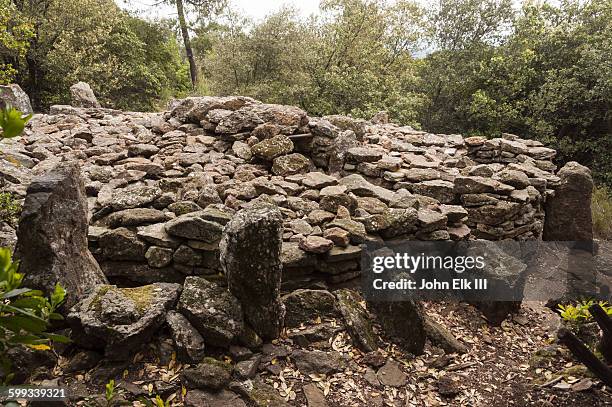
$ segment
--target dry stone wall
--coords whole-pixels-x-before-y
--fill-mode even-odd
[[[23,196],[32,177],[45,172],[62,161],[76,162],[83,172],[89,207],[89,246],[109,280],[130,286],[158,282],[182,282],[187,276],[202,275],[223,281],[219,247],[222,232],[237,210],[263,202],[278,204],[283,219],[282,240],[283,285],[285,289],[344,283],[359,276],[360,244],[369,240],[394,239],[442,240],[483,239],[540,239],[544,222],[544,205],[559,183],[552,160],[556,152],[532,140],[522,140],[510,134],[494,139],[433,134],[389,123],[383,114],[368,122],[338,115],[315,119],[297,107],[266,104],[244,97],[200,97],[174,101],[165,113],[137,113],[98,108],[52,107],[50,114],[34,116],[23,138],[6,143],[0,169],[4,190]]]

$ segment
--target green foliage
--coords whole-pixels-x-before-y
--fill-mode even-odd
[[[0,85],[11,83],[15,78],[18,72],[16,67],[18,59],[24,57],[29,47],[29,42],[34,36],[33,27],[21,13],[19,13],[13,2],[9,0],[0,0]]]
[[[0,221],[6,222],[13,227],[17,226],[18,219],[22,209],[20,203],[14,198],[13,194],[6,192],[0,192]]]
[[[68,341],[66,337],[45,332],[51,320],[61,320],[62,316],[55,311],[64,301],[65,291],[58,283],[49,298],[44,297],[41,291],[21,287],[24,275],[18,272],[18,262],[12,262],[10,250],[5,248],[0,248],[0,365],[4,372],[10,372],[11,363],[7,355],[8,350],[17,346],[25,346],[39,350],[49,350],[51,341],[64,342]],[[7,373],[2,380],[7,383],[12,379],[12,374]]]
[[[116,396],[115,389],[115,383],[114,379],[111,379],[105,386],[105,398],[108,406],[109,405],[110,406]]]
[[[604,186],[594,188],[592,202],[593,231],[596,237],[607,240],[612,239],[612,191],[608,188]]]
[[[244,94],[273,103],[298,104],[314,115],[343,114],[369,118],[381,110],[388,110],[393,120],[418,126],[416,115],[423,101],[420,94],[414,90],[416,79],[412,52],[417,49],[424,28],[418,23],[422,11],[412,2],[398,1],[391,4],[381,1],[342,0],[329,0],[322,3],[322,16],[306,20],[300,19],[293,9],[285,8],[256,24],[237,15],[231,15],[227,26],[201,27],[194,42],[195,49],[204,61],[209,88],[213,94]]]
[[[111,0],[78,0],[70,2],[62,2],[51,0],[24,0],[16,3],[18,13],[31,22],[36,29],[34,37],[30,38],[25,55],[17,58],[14,67],[18,67],[17,80],[28,93],[35,109],[44,110],[52,104],[67,103],[70,99],[69,87],[80,80],[89,82],[103,105],[132,110],[152,110],[168,97],[184,95],[189,87],[189,81],[186,65],[180,57],[180,49],[173,31],[173,23],[166,21],[152,22],[134,17],[123,11]],[[0,64],[9,60],[0,52]]]
[[[558,306],[558,311],[563,319],[573,325],[579,325],[583,323],[588,322],[593,318],[589,310],[590,307],[596,303],[593,299],[579,301],[575,304],[564,305],[560,304]],[[608,315],[612,316],[612,305],[610,305],[605,301],[600,301],[599,304]]]
[[[32,115],[23,116],[23,113],[10,106],[6,106],[0,110],[0,129],[3,131],[0,134],[0,138],[12,138],[20,135],[23,131],[27,122],[31,119]]]

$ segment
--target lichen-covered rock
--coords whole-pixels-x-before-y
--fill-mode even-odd
[[[544,231],[544,240],[553,241],[592,241],[593,237],[591,205],[591,199],[593,187],[593,180],[589,169],[575,162],[568,162],[558,173],[560,183],[553,197],[548,199],[546,206],[546,213]]]
[[[329,319],[338,317],[339,315],[336,305],[336,300],[333,294],[325,290],[299,289],[281,297],[286,310],[285,321],[285,325],[290,328],[297,327],[310,321],[313,321],[319,317],[322,319]]]
[[[230,291],[241,301],[245,314],[245,318],[259,335],[264,339],[273,339],[278,337],[282,328],[285,310],[280,299],[280,289],[282,270],[281,254],[282,246],[282,216],[277,206],[269,204],[260,204],[238,212],[226,226],[220,245],[220,255],[222,267],[227,277]]]
[[[242,308],[238,300],[226,289],[203,278],[190,276],[186,280],[179,300],[178,309],[191,323],[198,331],[209,345],[221,347],[228,347],[236,340],[243,330],[244,326]]]
[[[191,390],[186,393],[184,401],[185,407],[211,407],[215,406],[232,407],[247,407],[246,403],[236,394],[230,391],[222,390],[217,392],[211,391]]]
[[[28,188],[20,219],[18,233],[17,256],[20,260],[22,270],[27,270],[26,276],[27,286],[51,293],[58,282],[67,290],[65,306],[67,309],[77,303],[88,291],[98,284],[103,284],[107,282],[98,264],[89,251],[87,240],[88,229],[87,220],[87,200],[83,183],[78,166],[73,163],[62,163],[47,173],[34,179]]]
[[[378,349],[377,338],[373,330],[370,319],[365,308],[361,304],[362,300],[356,292],[348,289],[342,289],[335,292],[337,300],[337,306],[344,320],[347,329],[356,347],[365,352],[372,352]]]
[[[192,389],[208,389],[216,391],[221,390],[229,384],[231,377],[232,367],[228,364],[209,357],[207,357],[194,367],[185,369],[181,373],[181,378],[186,387]]]
[[[141,207],[151,203],[161,196],[162,192],[158,187],[152,186],[136,185],[132,185],[124,188],[113,190],[111,203],[113,210],[118,211],[126,209]]]
[[[301,154],[297,153],[292,153],[294,154],[289,154],[278,157],[273,160],[272,173],[276,175],[283,176],[292,175],[302,173],[306,173],[311,168],[312,164],[308,158]]]
[[[104,233],[99,239],[99,245],[101,248],[105,257],[112,260],[127,261],[136,261],[145,259],[146,247],[145,243],[138,239],[137,234],[126,228],[118,228]]]
[[[251,151],[254,156],[269,161],[271,161],[280,156],[291,153],[294,147],[293,142],[287,137],[283,135],[278,135],[260,142],[251,147]]]
[[[80,346],[91,349],[103,349],[107,358],[113,360],[125,360],[129,358],[132,352],[138,349],[150,339],[165,320],[166,312],[174,306],[178,298],[181,288],[179,284],[161,283],[156,283],[151,285],[134,288],[120,288],[110,285],[99,285],[85,298],[71,309],[68,315],[67,320],[72,330],[72,339]]]
[[[219,241],[221,237],[223,229],[222,225],[214,221],[206,219],[202,216],[208,212],[202,211],[193,212],[180,216],[166,223],[165,227],[165,231],[170,235],[193,240],[197,240],[212,243]]]
[[[168,215],[160,210],[148,208],[133,208],[112,213],[101,222],[112,228],[115,228],[123,226],[127,227],[132,226],[137,226],[162,222],[169,220]]]
[[[166,316],[166,322],[170,329],[179,360],[189,363],[198,363],[205,357],[205,344],[204,340],[200,334],[183,315],[175,311],[169,311]]]

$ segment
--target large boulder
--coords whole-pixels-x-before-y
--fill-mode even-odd
[[[222,267],[227,277],[230,291],[240,300],[245,313],[245,318],[258,334],[264,339],[272,339],[278,337],[282,328],[285,311],[280,295],[282,268],[281,254],[282,244],[283,220],[281,213],[277,206],[270,204],[261,204],[239,211],[226,226],[220,245],[220,255]]]
[[[593,237],[592,224],[591,201],[593,186],[593,180],[589,169],[575,162],[569,162],[557,173],[561,181],[556,189],[554,197],[548,199],[546,206],[546,211],[543,240],[551,241],[592,241]]]
[[[29,96],[23,91],[19,85],[15,84],[8,85],[0,85],[0,109],[5,105],[11,105],[11,106],[25,114],[29,114],[34,113],[30,101]]]
[[[87,237],[88,229],[87,212],[87,199],[83,182],[78,165],[74,163],[61,163],[49,172],[34,179],[28,188],[19,224],[16,253],[21,262],[21,270],[26,271],[26,285],[50,293],[58,282],[67,290],[65,306],[69,308],[83,298],[87,290],[107,281],[98,264],[89,251]]]
[[[72,331],[72,339],[80,346],[92,349],[103,349],[107,358],[115,360],[127,360],[133,351],[137,350],[148,341],[165,321],[166,313],[169,309],[173,308],[178,298],[181,288],[180,284],[164,283],[156,283],[151,285],[133,288],[120,288],[110,285],[98,285],[93,292],[71,309],[67,319]]]
[[[101,106],[96,97],[92,89],[88,83],[84,82],[78,82],[70,87],[71,97],[72,98],[71,102],[72,106],[78,107],[89,108],[100,108]]]

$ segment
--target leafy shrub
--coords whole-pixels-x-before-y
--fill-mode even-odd
[[[2,130],[0,137],[5,138],[12,138],[20,135],[23,131],[27,122],[29,121],[32,116],[31,114],[26,116],[23,115],[23,113],[9,105],[8,105],[0,110],[0,127]]]
[[[592,316],[589,309],[596,302],[590,298],[589,300],[583,300],[579,301],[575,304],[570,304],[566,305],[558,304],[558,310],[562,318],[571,324],[578,325],[592,320]],[[599,304],[608,315],[612,316],[612,306],[605,301],[600,301]]]
[[[0,192],[0,221],[3,221],[14,227],[17,225],[18,218],[22,208],[20,204],[14,197],[11,193],[4,192]]]
[[[604,239],[612,239],[612,191],[604,186],[595,188],[592,199],[592,207],[593,229],[595,236]]]
[[[49,298],[45,298],[41,291],[21,287],[24,275],[18,272],[18,262],[12,262],[10,249],[0,247],[0,366],[5,373],[3,379],[5,383],[9,383],[13,376],[10,372],[11,364],[6,351],[18,346],[24,346],[38,350],[49,350],[51,341],[68,342],[68,338],[58,335],[45,332],[51,320],[61,320],[62,316],[55,312],[58,307],[64,301],[65,290],[58,284]]]

